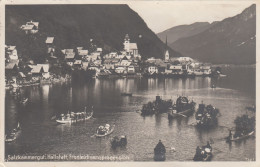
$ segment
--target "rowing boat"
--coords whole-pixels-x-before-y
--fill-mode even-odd
[[[254,131],[251,132],[246,135],[245,135],[238,137],[234,138],[232,137],[228,137],[227,140],[230,141],[236,141],[244,139],[249,137],[253,135],[254,133]]]
[[[97,133],[93,136],[99,137],[103,137],[109,135],[114,131],[115,125],[111,126],[111,127],[108,132],[107,132],[104,134],[99,134]]]

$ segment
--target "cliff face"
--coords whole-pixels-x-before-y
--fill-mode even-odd
[[[217,23],[208,29],[196,35],[189,37],[180,39],[171,44],[170,46],[180,52],[185,56],[189,56],[204,62],[218,63],[243,64],[255,64],[256,62],[256,5],[252,5],[241,13],[233,17],[231,17]]]
[[[14,5],[6,6],[6,44],[16,45],[19,48],[24,50],[28,49],[39,48],[43,45],[47,36],[55,36],[55,43],[57,48],[72,48],[78,46],[87,46],[89,42],[89,39],[94,39],[98,46],[107,48],[108,51],[112,48],[115,50],[121,50],[123,47],[123,42],[125,34],[129,34],[131,42],[137,43],[139,51],[143,58],[152,57],[162,57],[165,50],[165,44],[149,29],[144,21],[139,15],[126,5]],[[23,24],[31,20],[39,22],[39,32],[36,36],[37,40],[29,40],[19,28]],[[179,56],[179,53],[176,52],[169,48],[171,56]],[[38,52],[34,51],[27,52],[29,54],[33,53],[38,55],[43,53],[38,49]]]

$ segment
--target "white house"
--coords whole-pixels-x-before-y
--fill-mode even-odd
[[[154,66],[149,66],[148,68],[148,72],[151,74],[158,73],[158,67]]]
[[[135,69],[133,65],[130,65],[129,67],[128,65],[127,72],[131,74],[135,73]]]
[[[169,68],[170,71],[171,69],[173,73],[176,72],[181,72],[182,70],[182,65],[171,65]]]
[[[117,67],[116,69],[115,67],[115,72],[119,74],[121,74],[125,72],[125,68],[123,67]]]
[[[192,58],[188,57],[178,57],[177,60],[182,63],[183,62],[193,62],[194,60]]]

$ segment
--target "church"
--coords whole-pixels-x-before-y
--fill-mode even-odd
[[[135,57],[139,56],[137,44],[135,43],[130,43],[130,39],[128,34],[126,34],[124,41],[123,45],[124,43],[124,50],[129,53]]]

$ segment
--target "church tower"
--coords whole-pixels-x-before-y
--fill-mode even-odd
[[[167,46],[168,48],[167,41],[167,35],[166,37],[166,41],[165,45],[166,43],[165,48],[165,53],[164,58],[165,62],[168,62],[169,60],[169,56],[170,58],[168,49]]]
[[[128,34],[126,34],[124,41],[124,50],[128,52],[129,52],[130,48],[130,39]]]

